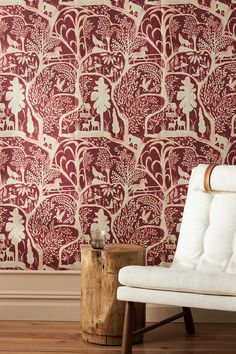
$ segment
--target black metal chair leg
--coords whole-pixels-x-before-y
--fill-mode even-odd
[[[122,347],[121,354],[132,354],[132,336],[133,330],[134,312],[134,308],[135,304],[132,302],[128,302],[127,300],[125,310],[124,324],[122,342]]]
[[[194,324],[192,315],[191,310],[191,309],[187,307],[183,307],[184,319],[186,332],[189,334],[194,334],[195,332]]]

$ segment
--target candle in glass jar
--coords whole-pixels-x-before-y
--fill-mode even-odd
[[[98,230],[94,230],[91,234],[91,246],[95,249],[103,249],[105,245],[105,241],[106,231],[96,229]]]

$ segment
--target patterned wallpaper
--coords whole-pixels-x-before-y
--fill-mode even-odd
[[[0,0],[0,223],[0,269],[77,269],[80,261],[80,245],[89,242],[91,230],[98,227],[107,231],[108,242],[135,243],[146,247],[148,264],[158,264],[163,261],[171,261],[176,247],[188,182],[192,168],[199,163],[236,163],[236,0],[179,0],[109,0],[105,1],[77,0]]]

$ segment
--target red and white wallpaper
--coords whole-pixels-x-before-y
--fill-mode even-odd
[[[139,0],[109,0],[105,1],[77,0],[0,0],[0,269],[78,269],[80,261],[80,245],[89,242],[91,230],[98,227],[107,231],[108,242],[132,243],[146,246],[148,264],[158,264],[163,261],[171,261],[176,247],[188,182],[192,168],[199,163],[236,164],[236,0]]]

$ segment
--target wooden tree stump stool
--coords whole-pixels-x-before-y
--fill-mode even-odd
[[[81,246],[81,263],[82,267],[81,276],[81,323],[83,339],[89,342],[105,345],[120,345],[122,340],[123,323],[125,306],[125,302],[118,301],[116,295],[118,285],[118,273],[121,268],[128,265],[145,265],[145,249],[141,246],[121,244],[111,244],[105,246],[104,250],[96,250],[89,246]],[[135,330],[144,327],[145,323],[145,304],[135,304],[136,309],[135,314]],[[140,335],[133,339],[136,343],[142,341],[142,336]]]

